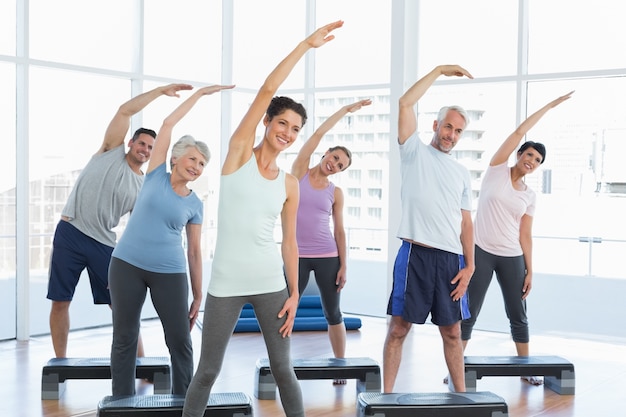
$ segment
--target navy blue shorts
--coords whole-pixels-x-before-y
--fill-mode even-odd
[[[105,245],[84,234],[68,222],[61,220],[56,227],[51,255],[47,298],[56,301],[71,301],[83,269],[87,269],[90,281],[94,304],[111,304],[108,286],[108,271],[113,247]]]
[[[388,302],[387,314],[394,316],[401,316],[403,320],[411,323],[424,324],[430,313],[432,323],[439,326],[447,326],[469,317],[469,311],[467,299],[467,293],[458,301],[453,301],[450,295],[457,285],[450,283],[464,264],[463,256],[433,248],[425,247],[403,241],[395,260],[393,274],[393,288]]]

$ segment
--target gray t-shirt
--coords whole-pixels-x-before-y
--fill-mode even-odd
[[[79,175],[61,215],[70,217],[70,223],[84,234],[108,246],[114,247],[116,242],[116,234],[112,231],[118,224],[121,217],[132,210],[143,181],[144,177],[133,172],[126,160],[125,148],[123,144],[104,153],[94,155]]]
[[[461,210],[471,211],[471,185],[469,171],[449,154],[439,151],[432,146],[423,143],[415,133],[400,148],[402,181],[401,186],[401,194],[402,214],[397,237],[412,240],[419,243],[452,253],[463,254],[460,238],[462,219]]]

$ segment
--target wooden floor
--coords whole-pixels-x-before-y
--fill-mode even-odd
[[[478,381],[478,391],[490,391],[504,398],[509,408],[509,417],[545,416],[572,417],[625,416],[623,401],[626,385],[626,345],[617,343],[592,342],[573,338],[534,336],[531,346],[534,354],[563,356],[574,363],[576,372],[576,394],[561,396],[546,388],[531,386],[514,377],[485,377]],[[8,341],[0,342],[0,374],[3,397],[0,401],[0,416],[51,417],[96,416],[97,402],[110,393],[110,380],[67,381],[67,390],[60,400],[41,400],[41,368],[53,356],[50,337],[33,337],[29,342]],[[396,385],[396,392],[446,392],[447,387],[441,382],[446,373],[439,333],[433,325],[415,326],[405,344],[402,366]],[[254,416],[259,417],[283,415],[279,402],[272,400],[258,400],[253,396],[255,363],[257,358],[266,356],[263,341],[258,333],[234,334],[230,343],[222,372],[213,392],[245,392],[252,400]],[[301,381],[307,417],[344,417],[356,415],[356,395],[355,380],[342,387],[334,387],[329,380]],[[363,326],[359,331],[348,331],[347,350],[348,356],[373,358],[382,364],[382,348],[386,330],[386,319],[362,317]],[[74,357],[100,357],[109,355],[111,328],[104,328],[71,332],[68,355]],[[507,335],[498,333],[476,332],[466,351],[466,355],[514,355],[512,344]],[[293,335],[292,352],[294,358],[323,357],[331,355],[325,332],[298,332]],[[148,356],[167,356],[159,320],[148,320],[141,325]],[[138,394],[152,394],[152,388],[150,384],[138,382]],[[200,330],[192,331],[197,357],[200,347]]]

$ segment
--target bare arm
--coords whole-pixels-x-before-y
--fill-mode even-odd
[[[441,65],[436,67],[429,73],[420,79],[401,96],[399,100],[398,140],[401,145],[417,130],[417,120],[414,107],[418,101],[432,85],[440,75],[453,76],[473,78],[473,76],[465,69],[457,65]]]
[[[292,52],[285,58],[279,64],[267,77],[245,115],[231,137],[228,152],[222,168],[222,174],[226,175],[235,171],[245,163],[250,157],[254,143],[256,129],[276,92],[300,59],[310,48],[318,48],[335,38],[330,32],[343,26],[343,21],[337,21],[320,28],[304,40],[300,42]]]
[[[496,166],[505,163],[518,146],[525,135],[548,111],[570,98],[574,91],[572,91],[564,95],[553,100],[534,113],[519,125],[514,132],[510,134],[493,156],[490,162],[490,166]]]
[[[166,161],[167,154],[170,146],[172,133],[174,127],[193,107],[202,96],[209,95],[224,89],[230,89],[234,87],[233,85],[226,86],[218,85],[213,85],[201,88],[196,91],[173,111],[170,115],[165,118],[157,135],[157,139],[154,147],[147,171],[150,172],[157,167]]]
[[[475,269],[474,256],[474,240],[473,225],[471,217],[471,212],[467,210],[461,210],[462,215],[461,232],[461,236],[460,236],[465,263],[465,265],[454,278],[451,283],[457,285],[450,295],[455,302],[462,298],[466,291]]]
[[[141,111],[151,102],[162,95],[166,95],[172,97],[179,97],[178,91],[183,90],[190,90],[193,86],[186,84],[169,84],[171,85],[162,86],[141,94],[133,98],[121,105],[113,118],[110,122],[105,133],[103,142],[97,153],[102,153],[110,150],[124,143],[125,136],[130,126],[131,117]]]
[[[365,99],[345,106],[340,109],[323,122],[308,140],[304,143],[292,165],[291,173],[299,179],[301,179],[308,170],[311,156],[326,133],[332,129],[346,114],[356,112],[364,106],[370,105],[372,103],[370,99]]]
[[[532,229],[533,217],[526,214],[522,218],[520,224],[520,244],[522,249],[526,270],[526,274],[522,290],[523,292],[522,299],[526,299],[532,287],[533,268],[532,265]]]
[[[332,211],[334,230],[334,237],[337,247],[340,266],[336,279],[337,292],[341,291],[345,285],[347,280],[347,248],[346,235],[343,220],[344,197],[341,189],[335,186],[334,201]]]
[[[286,321],[279,330],[283,337],[289,337],[292,333],[297,307],[299,302],[298,271],[299,253],[296,238],[296,219],[299,201],[299,185],[297,179],[293,176],[287,173],[286,180],[287,198],[281,212],[282,236],[281,250],[288,287],[289,292],[289,296],[279,313],[277,317],[281,318],[287,313]]]
[[[202,262],[201,239],[202,224],[186,224],[186,231],[188,247],[187,253],[190,279],[193,298],[189,311],[190,331],[193,327],[198,317],[202,299]]]

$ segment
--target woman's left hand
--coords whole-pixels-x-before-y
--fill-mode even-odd
[[[532,273],[527,273],[525,277],[525,278],[522,290],[522,299],[525,300],[528,296],[531,290],[532,286]]]
[[[199,314],[200,308],[200,300],[196,301],[195,299],[191,304],[189,311],[189,316],[188,314],[190,325],[190,331],[192,330],[197,320]]]
[[[347,281],[346,272],[346,270],[342,268],[338,271],[335,284],[337,288],[338,293],[342,290],[345,285]]]
[[[344,22],[341,20],[339,20],[323,26],[319,28],[314,32],[306,38],[305,42],[307,42],[309,46],[313,48],[317,48],[334,39],[335,37],[331,32],[336,29],[342,27]]]
[[[284,323],[279,330],[283,338],[290,336],[293,330],[293,326],[295,321],[296,312],[298,305],[299,299],[298,295],[294,296],[290,296],[285,302],[282,309],[278,314],[278,318],[283,318],[286,314],[287,316]]]

